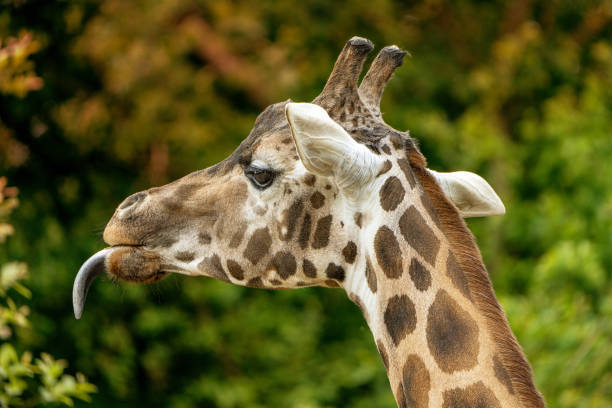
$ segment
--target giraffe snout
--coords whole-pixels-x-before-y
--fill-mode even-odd
[[[143,245],[142,241],[148,222],[146,222],[150,217],[146,214],[150,213],[147,207],[149,206],[147,198],[149,194],[143,191],[131,195],[119,204],[113,216],[106,226],[103,236],[105,242],[110,245]]]

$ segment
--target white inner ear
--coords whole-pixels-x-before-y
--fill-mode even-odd
[[[371,152],[368,148],[354,140],[340,125],[330,118],[326,111],[318,105],[307,103],[287,103],[285,110],[298,153],[304,165],[308,171],[322,176],[333,177],[342,189],[348,191],[355,191],[372,180],[380,169],[383,160]]]
[[[437,180],[445,194],[458,208],[462,217],[466,218],[471,217],[479,217],[505,214],[505,207],[500,198],[486,180],[474,173],[463,171],[444,173],[427,169]]]

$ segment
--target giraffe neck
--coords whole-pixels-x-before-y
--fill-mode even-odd
[[[545,407],[544,403],[534,386],[530,369],[496,299],[478,250],[467,228],[452,205],[446,208],[430,201],[443,200],[443,193],[434,191],[438,185],[414,169],[425,192],[422,199],[401,211],[403,217],[396,223],[372,222],[369,230],[364,231],[364,237],[374,237],[366,247],[374,249],[363,253],[355,267],[366,275],[355,273],[343,284],[349,296],[362,309],[386,367],[391,387],[399,407],[444,407],[467,406],[508,407]],[[459,225],[461,231],[449,230],[449,224]],[[396,239],[400,234],[405,239]],[[390,234],[388,241],[384,234]]]
[[[501,363],[497,350],[486,329],[486,324],[476,307],[464,294],[451,283],[445,272],[435,271],[429,275],[414,265],[390,286],[378,279],[376,293],[372,294],[367,285],[358,285],[349,291],[349,295],[360,307],[367,321],[386,368],[390,384],[399,407],[426,407],[461,406],[462,400],[470,406],[476,401],[485,401],[487,407],[521,407],[508,373]],[[369,272],[378,277],[384,276],[384,272],[374,268]]]

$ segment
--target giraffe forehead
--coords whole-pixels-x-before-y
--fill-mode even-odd
[[[290,170],[300,161],[295,145],[288,126],[287,126],[262,135],[258,144],[252,149],[251,156],[251,162],[260,161],[264,162],[273,167]]]

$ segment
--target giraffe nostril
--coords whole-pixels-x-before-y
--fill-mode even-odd
[[[147,194],[143,192],[139,192],[139,193],[134,194],[125,199],[120,205],[119,208],[120,210],[124,210],[129,207],[142,200],[146,195]]]

